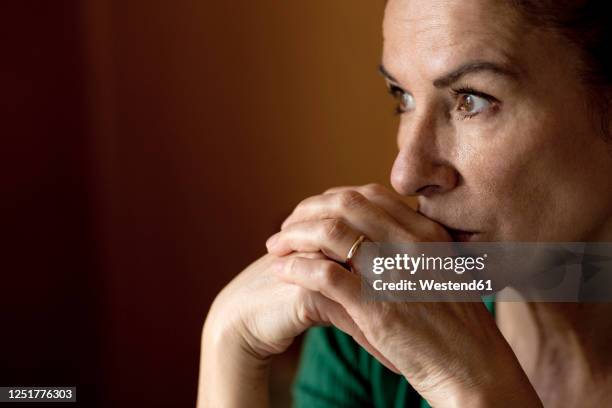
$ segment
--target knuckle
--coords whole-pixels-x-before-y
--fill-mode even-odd
[[[371,183],[362,187],[363,194],[366,196],[378,196],[382,195],[386,193],[386,188],[381,185],[377,183]]]
[[[341,189],[341,187],[332,187],[327,189],[326,189],[323,194],[327,194],[334,193]]]
[[[294,214],[300,210],[301,210],[308,206],[310,203],[312,199],[312,197],[307,197],[299,202],[296,206],[292,214]]]
[[[362,194],[356,191],[352,190],[348,190],[342,192],[338,194],[339,205],[341,209],[350,209],[357,208],[364,205],[367,200]]]
[[[323,253],[319,252],[304,252],[302,253],[298,253],[301,257],[313,260],[327,259]]]
[[[348,227],[345,223],[338,219],[332,219],[330,220],[326,220],[324,225],[323,232],[325,238],[332,241],[337,240],[345,236],[348,231]]]
[[[290,257],[286,262],[285,266],[286,270],[289,274],[293,274],[297,272],[298,266],[298,258],[296,257]]]
[[[339,282],[340,275],[339,274],[338,267],[334,262],[329,261],[323,263],[319,269],[319,277],[322,285],[327,286],[336,286]]]
[[[296,309],[295,309],[297,320],[302,324],[309,324],[312,320],[310,304],[310,293],[305,289],[301,287],[296,287],[295,291],[296,305]]]

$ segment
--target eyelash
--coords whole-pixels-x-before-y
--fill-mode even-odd
[[[486,100],[490,103],[494,104],[494,108],[499,102],[498,99],[492,96],[485,93],[479,91],[469,86],[463,86],[451,89],[451,92],[454,97],[457,98],[463,95],[473,95],[482,98]],[[400,98],[405,91],[401,88],[393,84],[389,84],[388,90],[389,94],[393,96],[396,99]],[[406,112],[402,110],[400,103],[398,103],[394,109],[394,115],[400,115]],[[472,114],[462,114],[460,119],[464,120],[469,119],[479,114],[477,112]]]
[[[402,96],[405,91],[399,87],[395,85],[391,84],[389,84],[388,89],[389,94],[396,100],[402,97]],[[400,115],[405,112],[402,110],[400,106],[400,102],[399,102],[395,105],[394,110],[394,114],[396,115]]]
[[[486,100],[492,104],[492,108],[496,108],[497,104],[499,104],[499,100],[498,100],[492,96],[474,89],[469,86],[462,86],[458,88],[452,88],[451,92],[456,98],[465,95],[471,95],[476,96],[482,98]],[[474,113],[472,114],[462,114],[462,119],[464,120],[469,119],[479,114],[480,113]]]

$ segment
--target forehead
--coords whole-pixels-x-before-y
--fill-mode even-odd
[[[468,60],[486,60],[503,64],[514,64],[519,56],[527,25],[521,24],[516,12],[502,0],[389,0],[385,12],[383,27],[384,46],[383,63],[391,72],[400,78],[408,70],[413,73],[417,72],[424,78],[433,78]]]

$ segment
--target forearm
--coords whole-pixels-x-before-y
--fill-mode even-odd
[[[238,407],[246,407],[264,408],[269,406],[268,376],[269,370],[269,360],[259,358],[246,350],[234,333],[217,329],[207,321],[202,336],[200,370],[197,407],[202,408],[225,407],[229,408]]]
[[[493,387],[484,387],[459,391],[446,401],[444,405],[438,406],[453,407],[489,407],[493,406],[500,407],[515,407],[519,406],[523,408],[541,408],[542,404],[530,383],[521,380],[511,383],[499,384]]]
[[[436,392],[433,406],[450,408],[467,406],[472,407],[506,407],[541,408],[542,404],[536,392],[511,350],[503,342],[498,353],[491,354],[489,364],[484,364],[479,375],[475,376],[470,380],[463,379],[453,385],[449,386],[446,392]]]

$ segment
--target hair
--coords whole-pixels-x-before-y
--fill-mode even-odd
[[[580,55],[580,75],[593,101],[595,107],[601,118],[601,127],[605,138],[612,142],[612,56],[607,43],[612,40],[612,21],[607,11],[609,3],[604,0],[510,0],[521,16],[536,26],[551,29],[559,33],[573,45]]]
[[[573,45],[580,55],[580,75],[594,102],[592,104],[601,119],[601,128],[603,135],[608,141],[612,142],[612,53],[612,49],[608,48],[607,42],[612,40],[612,22],[607,11],[609,4],[607,0],[504,0],[510,2],[523,18],[536,27],[541,27],[551,29],[559,33]]]

